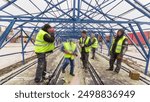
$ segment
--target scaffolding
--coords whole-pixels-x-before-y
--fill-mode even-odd
[[[133,44],[137,50],[143,57],[142,59],[137,57],[133,57],[132,55],[125,55],[146,62],[145,70],[145,74],[148,74],[148,69],[150,57],[150,45],[144,33],[144,31],[150,30],[150,9],[149,11],[150,6],[150,2],[146,1],[143,4],[142,0],[85,0],[31,0],[2,0],[0,6],[0,26],[7,28],[0,37],[0,49],[4,48],[6,44],[10,42],[15,36],[21,36],[22,51],[18,52],[22,54],[23,63],[25,58],[24,54],[27,53],[26,48],[33,37],[44,24],[49,23],[56,29],[56,38],[66,39],[67,38],[73,38],[78,39],[80,36],[81,30],[85,30],[88,31],[88,34],[93,33],[101,35],[108,49],[108,51],[112,42],[112,39],[115,34],[116,30],[122,28],[126,30],[126,35]],[[145,42],[148,49],[147,51],[144,46],[141,42],[139,37],[136,32],[139,31]],[[134,42],[128,34],[128,32],[132,32],[134,35],[138,43],[138,45]],[[12,29],[17,30],[17,31],[11,38],[7,39],[7,37]],[[28,37],[27,43],[23,43],[23,33]],[[105,38],[106,34],[110,34],[110,41],[108,44]],[[16,53],[9,53],[11,54],[0,55],[1,57],[13,54],[18,54]],[[30,31],[31,33],[27,35],[26,31]]]

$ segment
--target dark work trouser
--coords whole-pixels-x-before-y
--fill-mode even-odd
[[[118,72],[119,72],[121,68],[121,64],[123,56],[122,54],[111,54],[109,63],[110,65],[110,69],[113,70],[114,68],[114,64],[117,59],[117,63],[115,71]]]
[[[35,79],[39,80],[43,79],[41,78],[44,77],[46,75],[45,71],[46,73],[46,68],[47,64],[46,59],[46,54],[44,53],[37,53],[38,63],[36,71],[36,74]]]
[[[65,70],[68,65],[69,63],[70,65],[70,74],[73,74],[74,72],[74,60],[73,60],[69,58],[65,58],[65,59],[61,68],[63,69],[61,70]]]
[[[85,52],[81,52],[81,58],[83,65],[83,66],[86,70],[88,67],[88,61],[89,53]]]
[[[92,48],[92,58],[94,59],[95,58],[95,54],[96,48]]]

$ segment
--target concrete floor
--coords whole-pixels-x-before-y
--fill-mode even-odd
[[[104,82],[105,85],[142,85],[146,84],[141,81],[138,81],[132,80],[129,78],[129,74],[126,72],[122,70],[121,70],[119,74],[114,73],[116,72],[110,72],[105,70],[108,68],[109,68],[109,64],[107,60],[104,58],[98,55],[96,55],[96,59],[94,60],[90,59],[91,55],[90,55],[89,59],[92,64],[101,77],[101,78]],[[58,86],[59,84],[68,85],[93,85],[92,79],[91,78],[88,72],[86,72],[83,68],[80,58],[80,53],[79,55],[75,60],[75,75],[74,77],[70,76],[69,72],[70,68],[70,66],[69,65],[66,69],[66,73],[62,74],[62,72],[58,81]],[[36,65],[33,66],[27,70],[18,75],[6,83],[4,84],[7,85],[35,85],[34,80]],[[52,54],[51,55],[47,57],[48,64],[47,67],[47,71],[50,72],[57,66],[63,56],[63,53],[62,53],[58,50]],[[64,83],[59,83],[61,81]]]
[[[105,70],[109,68],[109,64],[107,60],[99,55],[96,55],[96,56],[95,60],[91,59],[90,60],[90,61],[94,67],[101,77],[101,78],[104,82],[105,85],[142,85],[146,84],[141,81],[138,81],[130,79],[129,75],[130,74],[121,69],[119,73],[118,74],[112,71],[107,71]]]
[[[34,85],[35,84],[34,81],[35,74],[36,68],[37,65],[35,65],[33,66],[27,70],[18,75],[6,83],[4,84],[7,85]],[[49,72],[53,70],[55,68],[56,68],[57,65],[60,61],[63,56],[63,54],[58,50],[52,54],[51,55],[47,57],[47,71]]]

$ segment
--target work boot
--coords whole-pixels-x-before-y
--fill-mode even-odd
[[[109,68],[110,69],[106,69],[106,71],[113,71],[113,69]]]
[[[34,79],[35,83],[39,83],[42,82],[42,79],[36,78]]]
[[[120,69],[116,68],[114,72],[119,73],[120,71]]]
[[[65,70],[62,70],[62,73],[65,73]]]
[[[94,60],[94,57],[90,58]]]
[[[71,76],[75,76],[75,74],[71,73],[70,74]]]
[[[47,80],[49,78],[45,76],[42,76],[43,81],[44,80]]]

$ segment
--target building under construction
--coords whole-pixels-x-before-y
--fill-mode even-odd
[[[43,85],[47,84],[54,85],[150,85],[150,37],[150,0],[1,0],[0,7],[0,75],[0,85],[34,85],[38,84],[34,82],[37,64],[37,57],[34,51],[35,42],[37,34],[44,24],[50,24],[55,30],[55,48],[52,53],[47,54],[46,58],[47,62],[47,68],[46,75],[47,79],[40,83],[37,83]],[[128,40],[128,49],[124,55],[120,72],[115,74],[113,71],[106,71],[109,67],[110,53],[110,49],[112,45],[114,37],[119,29],[125,29],[125,35]],[[91,59],[92,53],[89,54],[89,61],[87,70],[83,69],[79,44],[79,39],[81,36],[82,31],[86,31],[88,36],[92,36],[90,35],[94,33],[99,42],[98,47],[95,53],[95,60]],[[78,55],[75,59],[75,66],[74,70],[75,76],[69,76],[69,65],[66,69],[66,73],[61,73],[61,66],[64,61],[64,53],[60,50],[63,43],[68,39],[72,39],[76,42],[77,46],[77,51]]]

